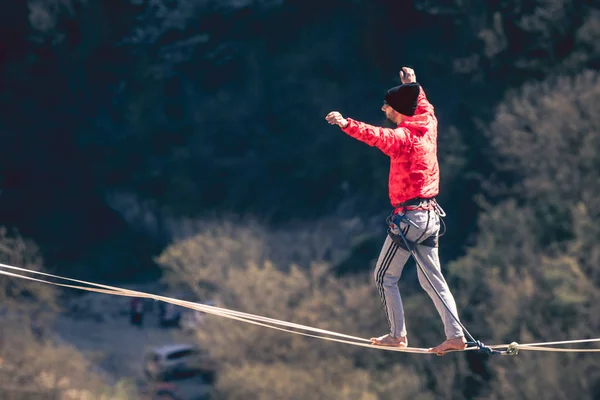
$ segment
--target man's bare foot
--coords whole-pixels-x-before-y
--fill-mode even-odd
[[[391,336],[389,334],[376,338],[371,338],[371,344],[376,345],[394,347],[400,347],[404,348],[408,347],[408,342],[406,336],[397,338]]]
[[[458,337],[456,338],[448,339],[439,345],[433,348],[430,348],[429,351],[436,354],[440,356],[443,355],[447,352],[453,350],[463,350],[467,347],[465,337]]]

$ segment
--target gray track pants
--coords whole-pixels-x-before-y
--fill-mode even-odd
[[[407,335],[403,307],[398,285],[404,266],[410,256],[409,252],[394,242],[388,234],[383,246],[374,273],[375,282],[385,310],[390,330],[390,335],[394,337],[403,337]],[[425,270],[430,279],[454,315],[458,318],[458,314],[454,298],[442,274],[437,247],[431,247],[420,244],[426,239],[434,235],[438,235],[440,228],[440,218],[435,211],[412,210],[406,212],[406,216],[420,228],[418,228],[403,221],[400,227],[409,241],[417,242],[415,252],[421,265]],[[443,304],[420,269],[417,266],[418,279],[421,285],[433,301],[438,312],[443,322],[445,333],[447,339],[464,336],[462,329]]]

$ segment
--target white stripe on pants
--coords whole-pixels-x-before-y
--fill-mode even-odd
[[[374,272],[374,279],[385,310],[392,337],[403,337],[407,335],[403,307],[398,285],[399,280],[410,253],[398,245],[387,235]],[[458,314],[454,298],[442,274],[437,247],[429,247],[417,243],[414,248],[419,262],[453,314],[458,318]],[[438,235],[440,227],[440,219],[434,210],[414,210],[406,212],[406,216],[420,228],[417,228],[402,221],[401,228],[408,241],[422,241],[433,235]],[[421,285],[431,298],[443,322],[445,333],[447,339],[465,336],[461,328],[435,292],[421,270],[417,267],[418,278]]]

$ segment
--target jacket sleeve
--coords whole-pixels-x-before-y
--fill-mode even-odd
[[[399,128],[393,129],[373,126],[362,122],[347,118],[348,123],[347,127],[342,129],[346,134],[371,146],[376,147],[389,156],[400,151],[404,148],[409,146],[410,142],[409,131],[405,128]]]

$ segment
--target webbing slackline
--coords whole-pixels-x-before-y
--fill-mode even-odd
[[[119,296],[148,298],[165,302],[210,314],[277,330],[289,333],[340,343],[389,351],[423,354],[435,354],[424,348],[404,348],[384,346],[370,344],[368,339],[353,336],[317,328],[237,311],[148,293],[59,276],[51,274],[8,265],[0,263],[0,275],[24,279],[52,285],[86,291]],[[600,353],[600,349],[579,349],[542,347],[549,345],[600,342],[600,338],[586,339],[524,344],[514,343],[485,346],[497,354],[506,355],[516,355],[520,350],[554,352]],[[92,286],[88,287],[54,282],[6,271],[7,270],[18,271],[62,280]],[[478,347],[468,347],[462,350],[450,350],[444,353],[467,351],[483,351]],[[290,329],[281,328],[280,326],[308,331],[316,334],[310,334]],[[507,349],[501,351],[495,349]]]

